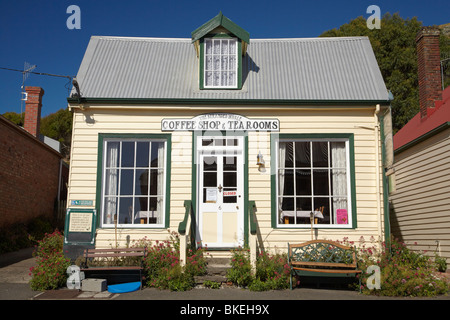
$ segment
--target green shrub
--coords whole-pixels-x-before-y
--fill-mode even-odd
[[[148,254],[144,262],[147,278],[147,286],[162,289],[168,289],[172,291],[185,291],[193,288],[195,284],[194,276],[204,274],[206,270],[207,263],[202,249],[196,250],[189,250],[187,260],[184,268],[181,267],[179,259],[180,255],[179,246],[179,235],[173,232],[171,235],[171,240],[161,242],[157,241],[155,245],[148,247]]]
[[[32,278],[30,282],[31,289],[37,291],[56,289],[65,285],[66,284],[67,276],[66,271],[70,264],[70,259],[66,258],[63,253],[63,235],[58,231],[54,231],[53,233],[45,235],[43,239],[39,241],[35,251],[33,254],[36,258],[36,266],[31,268],[30,269],[30,274]]]
[[[396,239],[392,239],[389,244],[382,244],[380,251],[374,246],[367,248],[364,245],[358,249],[358,267],[363,270],[361,290],[363,294],[370,294],[384,296],[425,296],[429,297],[447,293],[449,289],[449,285],[447,281],[438,278],[435,274],[435,265],[431,259],[427,256],[409,249],[405,244],[400,242]],[[367,285],[367,280],[371,275],[366,274],[365,271],[371,265],[377,265],[380,269],[381,289],[370,289]]]
[[[251,284],[253,280],[253,276],[251,273],[251,266],[249,256],[249,250],[241,248],[233,251],[233,255],[231,261],[231,268],[227,272],[227,279],[236,285],[242,287],[246,287]]]
[[[263,252],[257,257],[256,264],[256,270],[252,275],[248,249],[239,249],[234,251],[231,263],[231,269],[228,270],[227,275],[228,280],[234,284],[241,287],[248,287],[249,290],[254,291],[258,291],[275,290],[288,288],[289,282],[290,269],[287,260],[287,254],[277,254],[273,255]]]

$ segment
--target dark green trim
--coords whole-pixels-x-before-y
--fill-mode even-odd
[[[101,227],[101,218],[102,214],[101,210],[102,188],[103,160],[103,147],[105,139],[163,139],[167,141],[166,146],[167,146],[166,155],[166,178],[165,203],[165,223],[163,228],[169,228],[170,224],[170,193],[171,171],[171,151],[172,147],[171,142],[171,134],[155,134],[113,133],[98,133],[98,144],[97,167],[96,199],[97,221],[97,226]],[[144,229],[161,229],[161,227],[156,227],[152,228],[150,224]]]
[[[394,150],[394,155],[398,154],[418,144],[447,129],[450,128],[450,122],[444,122],[444,123],[426,133],[421,136]]]
[[[244,205],[243,211],[244,217],[244,244],[248,246],[249,232],[249,218],[248,214],[249,198],[248,161],[248,136],[247,132],[233,132],[233,135],[227,135],[225,131],[218,131],[214,132],[208,132],[208,136],[222,136],[226,137],[237,136],[244,136],[243,156],[244,156],[243,162],[244,180],[243,178],[244,197],[243,201]],[[197,204],[197,154],[197,137],[203,135],[204,131],[193,131],[192,138],[192,177],[191,200],[193,208],[195,219],[194,218],[196,227],[192,230],[196,230],[196,232],[200,232],[197,227],[198,226],[197,221],[198,217]],[[196,234],[193,238],[196,239]]]
[[[312,139],[331,139],[335,138],[344,139],[348,139],[349,143],[349,155],[350,177],[351,202],[352,210],[352,226],[339,228],[340,227],[333,227],[333,229],[357,229],[357,210],[356,201],[355,168],[355,160],[354,133],[348,133],[310,134],[282,134],[272,133],[271,136],[271,200],[271,228],[288,229],[291,227],[286,227],[280,228],[277,224],[277,209],[276,168],[276,157],[277,153],[276,142],[281,139],[303,139],[307,140]],[[292,229],[301,229],[306,228],[303,226],[298,226],[292,225]],[[320,225],[317,227],[323,229],[330,228],[326,225]]]
[[[72,98],[67,98],[68,103],[77,104],[94,104],[117,105],[123,106],[124,105],[181,105],[209,105],[213,106],[220,105],[246,105],[265,106],[269,105],[275,108],[278,106],[304,106],[325,107],[334,106],[338,107],[363,106],[368,106],[372,107],[377,104],[384,106],[387,106],[391,103],[387,100],[305,100],[295,99],[291,100],[287,99],[207,99],[195,98],[191,99],[187,98],[88,98],[90,97]],[[228,89],[220,89],[224,91]]]
[[[242,55],[240,54],[242,51],[242,43],[240,39],[237,39],[237,87],[228,87],[212,88],[204,86],[204,76],[205,72],[204,67],[204,37],[200,41],[199,74],[199,86],[200,90],[238,90],[242,89]],[[226,35],[217,35],[210,38],[232,38]]]
[[[233,34],[240,39],[248,43],[250,42],[250,37],[249,33],[236,24],[226,17],[220,12],[219,14],[202,25],[192,32],[191,31],[191,35],[192,43],[200,39],[206,35],[214,29],[220,26],[222,26]]]

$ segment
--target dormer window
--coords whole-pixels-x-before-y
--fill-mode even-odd
[[[237,88],[238,82],[237,76],[238,74],[238,42],[236,38],[204,38],[204,75],[203,84],[204,88]]]
[[[192,41],[196,50],[199,61],[199,89],[219,89],[223,90],[230,89],[242,89],[242,58],[246,53],[247,47],[249,43],[249,34],[226,17],[220,12],[217,16],[207,22],[192,32]]]

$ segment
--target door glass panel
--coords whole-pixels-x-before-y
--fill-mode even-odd
[[[225,156],[227,157],[223,157],[223,170],[226,171],[236,171],[237,169],[237,157],[235,156]]]
[[[206,171],[217,171],[217,157],[213,156],[208,156],[210,157],[204,157],[203,164],[203,170]]]
[[[237,203],[237,189],[235,188],[224,188],[223,191],[223,203]]]
[[[217,176],[217,168],[218,170],[217,161],[217,156],[205,156],[203,159],[203,191],[202,189],[203,197],[203,203],[213,203],[217,202],[217,189],[218,185]]]

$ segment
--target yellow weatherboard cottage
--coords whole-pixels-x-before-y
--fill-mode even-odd
[[[188,239],[211,250],[226,250],[249,245],[253,259],[260,250],[287,250],[287,243],[321,239],[358,241],[360,237],[384,240],[389,234],[388,212],[385,170],[385,141],[383,119],[390,115],[390,98],[367,37],[270,39],[251,39],[247,32],[220,13],[193,32],[190,39],[114,37],[95,36],[91,38],[77,76],[77,82],[68,101],[74,115],[72,149],[68,195],[68,212],[74,217],[88,217],[80,225],[92,223],[95,232],[85,239],[74,232],[72,243],[106,248],[138,239],[167,240],[168,230],[180,232],[182,249]]]

